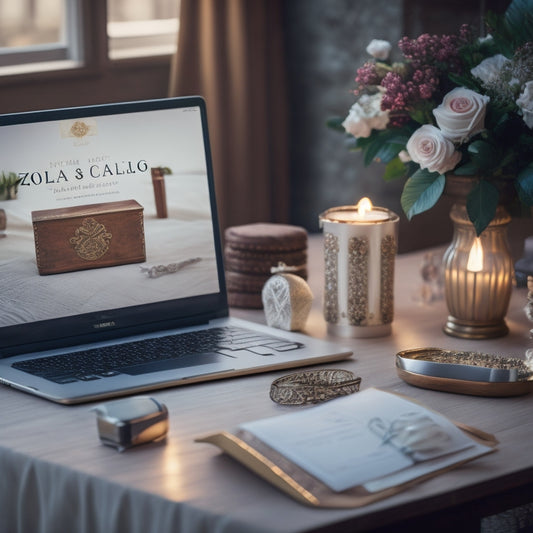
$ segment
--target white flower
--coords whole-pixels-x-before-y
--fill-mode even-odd
[[[454,169],[461,159],[461,154],[455,150],[454,144],[442,134],[440,130],[434,126],[426,124],[422,126],[412,134],[406,145],[407,150],[412,160],[420,165],[422,169],[426,168],[431,172],[436,172],[443,174],[448,171]]]
[[[356,103],[352,106],[348,115],[342,124],[346,131],[356,137],[369,137],[373,129],[382,130],[388,125],[389,117],[387,112],[381,110],[381,105],[382,93],[377,93],[372,95],[362,95]]]
[[[367,53],[375,58],[380,60],[384,60],[388,59],[392,46],[387,40],[373,39],[368,45],[366,49]]]
[[[485,43],[490,43],[494,40],[492,35],[491,34],[487,34],[486,36],[478,38],[478,43],[482,44]]]
[[[407,163],[411,161],[411,158],[406,150],[401,150],[398,154],[399,159],[404,163]]]
[[[533,129],[533,81],[528,81],[525,85],[523,91],[520,96],[516,102],[517,106],[521,109],[523,115],[523,119],[527,126],[531,129]]]
[[[500,76],[503,67],[511,61],[501,54],[496,55],[485,59],[475,67],[471,69],[470,73],[482,81],[485,86],[497,80]]]
[[[481,95],[467,88],[458,87],[446,94],[441,104],[432,111],[434,115],[438,125],[445,137],[453,141],[463,142],[484,129],[484,123],[487,104],[490,100],[489,96]]]

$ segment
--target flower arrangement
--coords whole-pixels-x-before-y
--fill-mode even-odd
[[[479,235],[494,217],[503,185],[511,185],[516,199],[527,208],[533,206],[533,0],[513,0],[504,15],[488,14],[485,20],[489,34],[486,38],[476,38],[472,28],[463,25],[456,35],[420,35],[417,39],[402,38],[398,44],[404,60],[393,63],[389,58],[392,48],[387,41],[373,40],[366,49],[372,58],[357,70],[355,95],[356,101],[346,118],[331,119],[329,125],[349,134],[350,148],[363,151],[366,166],[376,160],[385,164],[384,179],[389,180],[407,176],[401,199],[402,208],[409,219],[433,207],[444,191],[447,173],[478,178],[467,199],[468,215]]]

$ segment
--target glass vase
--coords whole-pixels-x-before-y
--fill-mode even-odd
[[[504,206],[498,206],[495,217],[479,237],[482,251],[482,262],[475,268],[468,262],[476,239],[476,232],[468,216],[465,202],[457,202],[452,207],[450,215],[454,226],[454,232],[452,242],[444,255],[445,293],[449,314],[447,321],[443,329],[446,334],[456,337],[471,339],[483,339],[503,336],[508,333],[508,327],[505,321],[512,289],[513,263],[507,240],[507,227],[511,219]]]

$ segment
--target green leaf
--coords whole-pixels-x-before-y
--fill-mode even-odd
[[[453,172],[455,174],[461,176],[471,176],[475,175],[479,173],[479,168],[474,162],[470,161],[469,162],[456,168]]]
[[[473,224],[478,237],[489,224],[494,217],[499,200],[499,193],[497,187],[485,180],[481,180],[470,192],[467,198],[467,210],[469,218]]]
[[[428,122],[428,118],[427,113],[423,110],[415,109],[409,112],[409,116],[415,121],[420,124],[424,124]]]
[[[533,206],[533,162],[524,169],[518,174],[516,184],[516,189],[521,202],[528,206]]]
[[[371,140],[366,145],[364,149],[364,162],[365,166],[369,166],[378,156],[379,152],[383,149],[383,141],[378,134],[368,138]]]
[[[473,90],[477,92],[481,92],[481,84],[476,81],[472,76],[469,77],[460,75],[450,72],[448,74],[449,79],[455,84],[460,87],[462,86],[469,89]]]
[[[490,144],[481,140],[477,140],[473,142],[468,146],[468,152],[474,156],[486,157],[490,155],[492,148]]]
[[[395,158],[402,149],[404,149],[409,138],[410,134],[402,130],[391,130],[372,131],[371,136],[357,143],[362,147],[364,154],[364,163],[368,167],[375,159],[384,163],[388,163]]]
[[[471,156],[472,161],[482,173],[486,172],[491,169],[498,166],[499,152],[492,144],[482,140],[477,140],[468,145],[468,152]]]
[[[356,141],[357,148],[364,150],[373,142],[373,140],[372,136],[371,136],[367,138],[363,137],[353,138],[357,140]]]
[[[394,160],[398,156],[399,152],[405,148],[405,145],[399,144],[390,143],[386,142],[375,155],[375,159],[387,164]]]
[[[344,119],[340,117],[331,117],[333,118],[329,118],[326,122],[327,127],[343,133],[346,131],[342,124],[344,121]]]
[[[528,41],[533,40],[533,0],[513,0],[505,12],[505,21],[507,26],[514,37],[516,45],[520,45]]]
[[[382,147],[382,143],[380,139],[375,139],[367,145],[364,150],[364,162],[365,166],[369,166],[375,159],[378,153]]]
[[[533,0],[513,0],[507,9],[504,16],[501,17],[491,12],[488,12],[485,19],[495,43],[501,53],[510,58],[516,49],[525,43],[533,40]]]
[[[426,169],[420,169],[407,180],[401,196],[401,204],[404,211],[409,220],[414,216],[428,210],[435,205],[442,194],[445,184],[445,176],[436,172],[430,172]]]
[[[385,171],[383,177],[385,181],[390,181],[406,176],[406,168],[403,162],[397,157],[393,158],[386,166]]]
[[[435,102],[431,100],[420,100],[420,102],[416,104],[416,109],[410,109],[409,114],[410,118],[417,123],[415,129],[416,129],[422,124],[435,124],[434,116],[432,112],[435,106]]]

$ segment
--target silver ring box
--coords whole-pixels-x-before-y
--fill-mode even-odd
[[[136,445],[162,440],[166,437],[168,430],[168,410],[166,406],[151,397],[143,396],[138,396],[100,404],[93,409],[97,414],[97,426],[100,439],[102,443],[116,448],[121,451]]]

